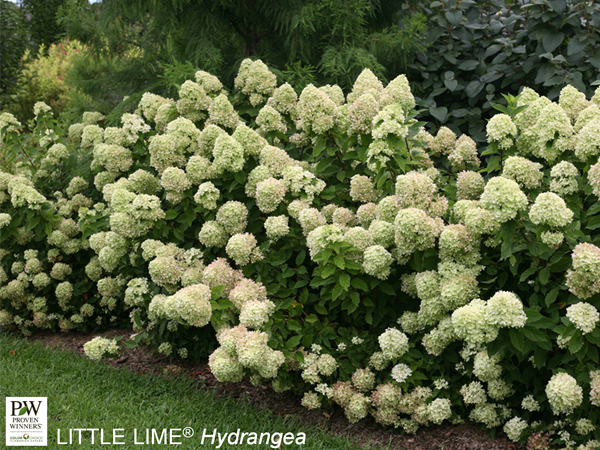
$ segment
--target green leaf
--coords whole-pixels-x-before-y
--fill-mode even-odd
[[[548,268],[545,268],[540,271],[538,278],[541,284],[544,285],[548,283],[550,276],[550,272]]]
[[[334,258],[334,262],[336,266],[342,270],[346,269],[345,268],[345,262],[344,258],[340,255],[336,255]]]
[[[350,276],[346,273],[345,273],[340,276],[339,281],[340,285],[347,291],[349,289],[351,280],[350,281]]]
[[[600,216],[595,216],[591,218],[586,227],[586,229],[590,230],[594,230],[600,228]]]
[[[325,263],[326,265],[329,260],[329,259],[333,253],[332,249],[331,248],[327,248],[322,253],[322,257],[324,265]]]
[[[357,292],[353,292],[351,295],[351,300],[354,307],[353,312],[360,304],[360,297],[358,293]]]
[[[458,109],[454,109],[451,113],[452,116],[455,117],[459,118],[464,117],[468,115],[470,111],[467,109],[462,108]]]
[[[334,301],[342,295],[344,291],[343,287],[338,283],[337,282],[332,291],[332,300]]]
[[[583,338],[582,334],[578,329],[577,332],[573,335],[569,341],[568,345],[569,351],[573,354],[577,353],[581,348],[583,343]]]
[[[336,269],[336,266],[330,264],[325,267],[321,275],[322,278],[328,278],[335,273]]]
[[[458,65],[458,68],[462,70],[468,71],[475,70],[475,69],[479,64],[479,62],[474,60],[467,60],[469,61],[465,61]]]
[[[490,103],[491,106],[495,109],[505,114],[510,115],[510,110],[506,107],[500,104],[494,103]]]
[[[24,415],[27,411],[27,407],[25,406],[23,407],[19,410],[19,411],[18,415],[20,416]]]
[[[488,57],[493,55],[500,51],[502,48],[502,46],[498,44],[494,44],[487,47],[485,53],[485,57]]]
[[[461,20],[463,15],[462,11],[458,10],[454,10],[456,11],[446,11],[445,16],[449,23],[450,23],[455,26],[460,26],[461,24]]]
[[[129,339],[123,343],[123,346],[128,349],[132,349],[137,347],[139,343],[132,339]]]
[[[171,209],[165,212],[165,219],[167,220],[171,220],[175,219],[178,215],[179,214],[175,209]]]
[[[530,269],[526,269],[521,275],[519,281],[522,282],[526,280],[528,278],[533,274],[535,273],[537,269],[535,268],[528,268]]]
[[[286,344],[286,348],[289,350],[290,350],[298,346],[300,342],[301,338],[301,336],[294,336],[288,340]]]
[[[487,166],[487,172],[490,173],[494,172],[499,166],[501,160],[500,156],[495,156],[491,158]]]
[[[444,83],[447,88],[451,91],[454,91],[458,85],[458,81],[456,79],[452,79],[450,80],[445,80]]]
[[[478,95],[483,88],[485,86],[478,80],[474,80],[467,85],[465,89],[467,96],[472,98]]]
[[[525,347],[524,342],[524,338],[523,334],[519,331],[515,329],[510,329],[509,332],[509,336],[512,344],[522,355],[524,352]]]
[[[303,250],[299,252],[296,258],[295,262],[297,266],[301,265],[304,260],[306,255],[306,251]]]
[[[600,53],[597,53],[588,57],[589,61],[592,66],[597,69],[600,69]]]
[[[567,48],[567,52],[568,56],[576,54],[584,50],[585,48],[588,44],[588,42],[584,41],[580,41],[573,38],[571,38],[568,43]]]
[[[310,282],[307,280],[299,280],[294,284],[293,289],[298,289],[303,287],[307,285]]]
[[[211,289],[211,300],[215,301],[220,300],[224,291],[225,287],[224,285],[220,285],[215,287]]]
[[[325,150],[326,146],[326,142],[324,138],[320,139],[318,138],[315,146],[313,150],[313,157],[317,157]]]
[[[384,282],[379,285],[381,291],[387,294],[392,296],[396,296],[397,293],[396,292],[389,284]]]
[[[589,207],[588,211],[587,209],[586,217],[590,217],[595,215],[599,213],[600,211],[600,202],[597,202],[595,203]]]
[[[446,118],[448,113],[448,109],[445,107],[440,107],[438,108],[434,107],[430,107],[429,110],[430,114],[436,119],[440,122],[442,123],[444,122]]]
[[[305,318],[305,322],[307,322],[311,324],[318,322],[319,320],[317,316],[313,314],[310,315],[309,315]]]
[[[134,319],[134,323],[140,328],[142,328],[143,325],[140,316],[139,311],[135,311],[133,318]]]
[[[556,287],[555,289],[551,290],[546,296],[545,301],[546,307],[548,307],[549,308],[555,301],[558,295],[559,291]]]
[[[318,304],[314,306],[315,310],[320,314],[324,315],[328,315],[328,313],[327,309],[323,306],[319,304]]]
[[[551,31],[546,31],[542,37],[542,44],[546,52],[552,53],[557,48],[560,46],[564,39],[564,33]]]
[[[546,334],[538,329],[529,327],[524,327],[522,330],[523,336],[531,341],[535,342],[541,347],[549,351],[553,350],[552,349],[552,345],[550,339],[546,335]]]
[[[246,183],[246,179],[247,179],[246,175],[243,171],[239,171],[234,173],[234,179],[241,185],[245,185]]]
[[[566,10],[567,6],[566,0],[548,0],[547,2],[549,7],[553,10],[558,13],[561,14]]]
[[[359,278],[352,278],[351,283],[352,287],[356,288],[354,289],[359,289],[363,291],[368,291],[369,289],[367,284],[363,279]]]

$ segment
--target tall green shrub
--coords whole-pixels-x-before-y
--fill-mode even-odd
[[[570,84],[591,97],[600,69],[600,40],[597,27],[600,22],[600,5],[594,2],[557,0],[545,2],[531,1],[517,2],[491,1],[477,1],[459,2],[452,0],[417,3],[417,10],[426,14],[428,21],[426,51],[418,53],[408,73],[417,96],[421,97],[419,105],[427,109],[423,117],[435,123],[434,130],[445,124],[457,132],[467,133],[480,144],[486,142],[485,124],[494,112],[492,104],[503,102],[501,92],[517,93],[525,87],[532,88],[554,101],[564,86]]]
[[[25,123],[34,118],[34,106],[36,102],[42,101],[52,106],[54,113],[60,115],[67,107],[70,101],[77,93],[77,89],[68,82],[69,72],[75,59],[81,56],[85,49],[83,45],[77,41],[66,39],[48,47],[41,45],[35,57],[28,49],[22,56],[20,70],[18,77],[6,106],[19,120]]]

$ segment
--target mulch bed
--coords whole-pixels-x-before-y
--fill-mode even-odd
[[[197,381],[199,388],[210,389],[219,397],[232,397],[246,402],[259,409],[266,409],[277,415],[292,418],[302,424],[309,425],[333,434],[354,439],[361,448],[400,450],[524,450],[524,446],[516,445],[503,436],[492,438],[486,432],[471,424],[434,426],[420,429],[415,436],[401,435],[398,431],[381,428],[371,419],[362,421],[356,424],[350,424],[340,410],[330,411],[310,411],[300,405],[300,398],[289,393],[276,393],[266,386],[254,387],[246,378],[240,383],[219,383],[210,372],[207,362],[193,364],[161,355],[157,356],[147,348],[124,349],[121,358],[105,360],[111,365],[127,369],[137,373],[155,373],[184,375]],[[83,356],[83,344],[98,335],[110,338],[121,336],[128,338],[133,332],[129,330],[113,330],[95,335],[74,332],[59,334],[41,332],[30,337],[28,341],[38,341],[50,346],[66,349]]]

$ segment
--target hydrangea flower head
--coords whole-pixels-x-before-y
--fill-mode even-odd
[[[247,225],[248,210],[243,203],[236,201],[228,201],[218,209],[216,217],[216,221],[221,224],[226,231],[231,234],[242,233],[245,229]]]
[[[264,213],[270,213],[276,210],[279,205],[283,200],[287,192],[287,187],[283,181],[271,177],[257,183],[256,188],[256,202],[259,209]]]
[[[241,144],[244,150],[245,155],[250,156],[258,156],[264,146],[268,145],[267,140],[256,132],[245,125],[242,124],[237,127],[231,137]]]
[[[298,96],[292,86],[288,83],[284,83],[284,84],[275,89],[272,96],[268,99],[267,104],[282,114],[290,114],[294,113],[297,105]]]
[[[388,278],[391,268],[391,264],[393,260],[392,256],[385,248],[380,245],[372,245],[365,250],[364,253],[363,267],[366,273],[380,279],[384,280]]]
[[[100,361],[103,356],[107,354],[112,355],[116,355],[119,349],[117,341],[114,339],[109,339],[102,337],[97,337],[85,343],[83,347],[85,353],[87,357],[94,361]]]
[[[530,220],[537,225],[541,224],[556,227],[563,227],[571,223],[574,213],[566,205],[565,201],[555,193],[549,192],[538,195],[534,203],[531,207],[529,213]]]
[[[211,104],[212,100],[201,86],[190,80],[186,80],[181,86],[179,90],[179,96],[180,98],[177,102],[177,111],[184,117],[194,122],[197,122],[206,118],[207,116],[206,112]]]
[[[551,377],[546,387],[545,391],[552,410],[555,415],[572,413],[574,409],[581,405],[583,398],[583,389],[577,383],[576,379],[570,375],[564,372],[559,372]]]
[[[298,117],[297,128],[309,132],[313,132],[316,134],[321,134],[333,128],[336,111],[336,106],[326,93],[318,89],[310,83],[302,92],[299,98],[297,109]]]
[[[503,114],[495,114],[488,122],[486,129],[489,143],[497,142],[499,147],[503,149],[509,149],[514,143],[514,138],[517,133],[517,127],[509,115]]]
[[[397,359],[409,350],[409,342],[408,338],[405,334],[394,328],[388,328],[384,333],[379,336],[378,340],[383,354],[388,360]]]
[[[566,283],[572,293],[582,299],[586,299],[599,292],[600,292],[600,249],[592,244],[586,243],[581,243],[576,246],[572,254],[572,265],[573,269],[567,270]]]
[[[527,198],[521,190],[516,182],[503,177],[494,177],[487,182],[481,197],[481,206],[490,211],[494,219],[501,223],[514,219],[519,211],[525,209],[528,203]]]
[[[212,310],[210,302],[211,298],[211,291],[209,287],[203,284],[196,284],[182,288],[173,295],[173,303],[179,317],[186,323],[195,327],[202,327],[208,324],[212,314]]]
[[[600,319],[600,315],[596,307],[591,304],[584,302],[580,302],[567,307],[567,317],[574,325],[578,329],[584,334],[590,333],[595,329],[596,325]]]
[[[250,103],[254,106],[264,102],[268,97],[272,95],[275,90],[276,84],[276,77],[263,62],[259,60],[253,61],[249,59],[244,59],[241,64],[237,75],[234,81],[234,87],[249,96]]]

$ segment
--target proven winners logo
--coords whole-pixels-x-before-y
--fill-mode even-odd
[[[6,446],[47,446],[47,397],[6,397]]]

